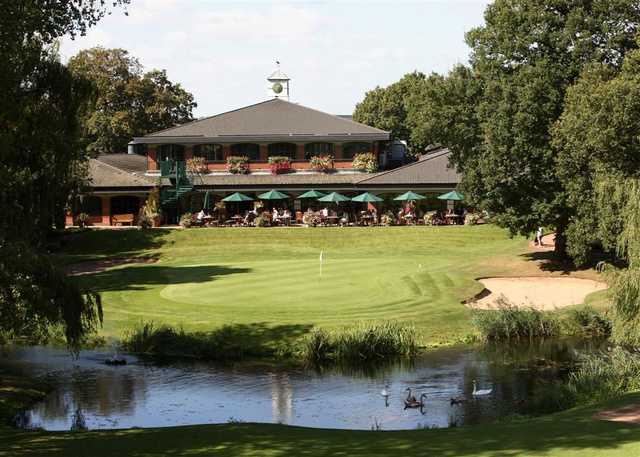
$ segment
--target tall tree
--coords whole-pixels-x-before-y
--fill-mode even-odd
[[[551,144],[551,128],[562,112],[566,90],[578,77],[583,67],[591,62],[599,62],[615,68],[620,66],[627,52],[636,47],[634,39],[640,25],[640,6],[636,0],[559,0],[552,2],[540,0],[497,0],[485,10],[485,25],[468,32],[466,41],[472,49],[471,64],[474,75],[482,80],[484,93],[476,108],[482,131],[482,140],[475,150],[476,157],[465,154],[454,154],[454,164],[464,170],[463,187],[473,202],[489,210],[496,215],[499,222],[515,233],[528,234],[538,225],[548,225],[557,229],[556,251],[565,254],[565,231],[569,223],[570,211],[564,197],[563,187],[555,171],[555,154]]]
[[[4,62],[0,76],[0,177],[3,186],[0,195],[0,315],[0,331],[21,335],[41,333],[54,324],[64,324],[69,344],[76,346],[85,334],[95,328],[101,314],[97,296],[82,291],[59,272],[46,254],[45,239],[55,224],[59,222],[69,195],[83,181],[86,156],[80,142],[80,117],[86,107],[89,93],[89,83],[73,75],[58,60],[54,44],[55,40],[66,33],[72,36],[83,33],[107,13],[107,4],[126,4],[129,0],[22,0],[2,2],[0,20],[0,61]]]
[[[168,79],[164,70],[153,70],[143,74],[142,64],[125,50],[96,47],[91,49],[81,51],[69,60],[69,67],[74,74],[92,81],[95,86],[97,96],[94,107],[88,111],[83,119],[84,129],[88,151],[95,154],[102,153],[124,152],[128,143],[132,137],[167,128],[193,119],[192,110],[197,106],[191,94],[183,89],[180,84],[173,83]]]
[[[357,104],[353,116],[354,120],[384,130],[391,131],[391,139],[410,140],[410,131],[407,121],[408,104],[411,97],[418,91],[425,80],[425,74],[416,71],[405,75],[402,79],[384,88],[378,87],[366,93],[363,101]]]
[[[584,263],[589,259],[593,246],[615,254],[618,237],[622,230],[621,208],[616,207],[610,198],[608,205],[598,206],[596,183],[605,175],[610,179],[623,181],[627,178],[640,178],[640,140],[638,136],[640,129],[640,50],[634,50],[628,54],[619,73],[605,64],[595,64],[585,70],[579,80],[568,90],[563,114],[553,128],[553,143],[557,151],[556,164],[557,174],[565,190],[567,203],[571,211],[571,221],[567,230],[568,250],[577,263]],[[616,211],[605,211],[608,206]]]

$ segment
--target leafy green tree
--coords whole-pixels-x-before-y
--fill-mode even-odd
[[[585,66],[594,61],[618,69],[628,51],[637,48],[634,40],[640,21],[640,6],[633,0],[595,0],[591,1],[561,0],[550,2],[539,0],[497,0],[485,10],[485,25],[468,32],[466,39],[472,50],[471,65],[474,75],[482,81],[483,94],[477,106],[477,118],[482,128],[481,142],[474,150],[474,156],[462,153],[453,145],[453,163],[463,171],[463,188],[471,201],[495,214],[499,223],[514,233],[528,234],[538,225],[553,226],[557,232],[556,251],[565,255],[565,232],[569,224],[571,212],[565,199],[563,186],[556,172],[555,153],[551,144],[551,128],[563,112],[565,92],[577,79]]]
[[[46,238],[54,226],[61,224],[69,195],[81,185],[86,174],[86,155],[80,141],[80,117],[86,108],[91,91],[88,82],[73,75],[57,58],[55,40],[66,33],[72,36],[82,34],[108,12],[107,4],[127,4],[128,0],[103,1],[97,0],[63,0],[51,1],[26,0],[2,2],[0,18],[0,60],[3,64],[0,81],[0,178],[3,187],[0,193],[0,315],[0,331],[22,336],[42,332],[53,325],[64,324],[69,345],[77,346],[83,335],[95,328],[101,317],[99,304],[95,295],[82,290],[74,283],[67,280],[51,262],[46,249]]]
[[[92,81],[95,86],[97,96],[94,106],[88,111],[83,119],[84,129],[88,151],[93,154],[104,153],[124,152],[131,138],[193,120],[192,110],[197,106],[191,94],[183,89],[180,84],[173,83],[168,79],[164,70],[153,70],[143,74],[142,64],[125,50],[96,47],[91,49],[81,51],[69,60],[69,67],[75,75]]]
[[[568,90],[564,111],[553,130],[553,142],[557,151],[557,173],[564,186],[568,205],[571,210],[571,221],[568,228],[568,250],[578,263],[585,263],[589,259],[594,246],[615,254],[617,237],[622,229],[620,223],[620,214],[598,211],[594,184],[603,176],[614,177],[619,180],[640,176],[640,141],[638,137],[640,126],[640,52],[636,50],[627,55],[620,74],[604,64],[596,64],[588,68],[577,83]]]
[[[366,93],[363,101],[357,104],[353,116],[355,121],[391,132],[391,139],[410,140],[410,131],[407,121],[407,115],[409,99],[418,91],[425,80],[425,75],[419,72],[415,72],[407,74],[397,82],[384,88],[378,87]]]

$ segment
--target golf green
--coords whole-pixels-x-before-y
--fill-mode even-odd
[[[410,227],[257,229],[253,228],[129,231],[93,231],[75,235],[67,246],[68,261],[74,260],[145,255],[155,257],[157,262],[122,266],[82,277],[83,282],[102,293],[105,312],[104,335],[118,337],[141,321],[181,326],[188,330],[209,330],[224,324],[257,325],[280,328],[283,337],[298,336],[314,326],[333,328],[365,321],[396,320],[416,325],[424,343],[448,342],[463,337],[470,331],[468,310],[460,302],[483,289],[475,278],[505,272],[503,267],[527,249],[523,238],[510,239],[505,231],[492,226],[468,227]]]

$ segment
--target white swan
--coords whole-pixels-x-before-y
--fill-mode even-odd
[[[493,389],[481,389],[479,390],[477,389],[476,380],[473,380],[473,390],[472,395],[475,397],[482,396],[486,396],[491,394]]]
[[[381,392],[380,393],[381,396],[385,397],[389,397],[389,393],[388,388],[389,390],[389,386],[390,385],[386,384],[385,385]]]

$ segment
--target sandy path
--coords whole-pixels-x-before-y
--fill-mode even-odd
[[[135,258],[121,258],[101,260],[81,262],[79,263],[68,265],[64,269],[68,276],[77,276],[101,272],[109,268],[126,264],[145,263],[153,263],[157,262],[157,259],[146,257],[139,257]]]
[[[469,303],[473,308],[491,309],[496,307],[496,300],[502,296],[515,306],[531,306],[541,310],[551,310],[583,303],[586,296],[591,293],[608,288],[605,283],[587,279],[564,277],[515,277],[511,278],[488,278],[479,280],[487,290],[474,301]]]

